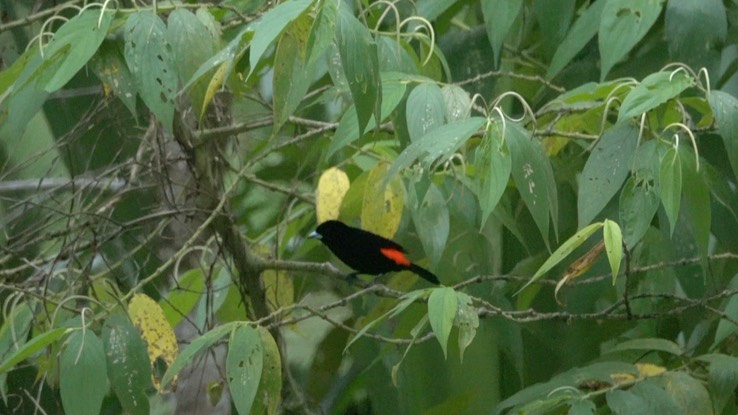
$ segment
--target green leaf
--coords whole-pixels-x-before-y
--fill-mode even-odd
[[[4,322],[0,331],[0,362],[5,361],[7,357],[22,347],[26,341],[33,322],[33,311],[27,302],[21,302],[13,307],[10,314]],[[7,405],[7,373],[4,372],[0,374],[0,396]]]
[[[382,100],[377,47],[375,42],[367,28],[351,14],[349,7],[342,3],[337,22],[336,41],[344,74],[347,80],[356,111],[360,135],[364,133],[372,115],[376,118],[381,118],[381,104]]]
[[[596,412],[596,406],[592,401],[588,400],[573,400],[569,409],[568,415],[594,415]]]
[[[606,394],[606,402],[612,414],[625,415],[653,415],[644,398],[630,391],[620,390],[612,390]]]
[[[458,338],[458,342],[460,357],[460,362],[463,362],[464,353],[466,349],[471,343],[476,335],[476,331],[479,325],[479,317],[471,299],[467,294],[461,292],[457,292],[458,311],[456,315],[454,324],[458,327],[459,331]]]
[[[450,228],[450,220],[449,211],[445,198],[435,185],[431,185],[425,195],[424,199],[418,208],[413,210],[412,215],[416,230],[430,264],[431,268],[435,268],[441,260],[446,244]]]
[[[635,176],[631,176],[626,183],[621,192],[619,209],[620,221],[623,229],[623,238],[628,249],[632,249],[641,239],[648,229],[659,205],[658,189],[654,189],[646,182],[638,180]]]
[[[120,315],[113,315],[105,321],[102,334],[107,364],[107,371],[113,391],[125,412],[134,415],[145,415],[150,413],[147,390],[151,385],[151,367],[146,345],[141,338],[138,331],[127,317]]]
[[[343,352],[345,353],[353,343],[359,339],[371,329],[375,324],[388,318],[394,318],[412,304],[418,300],[421,296],[425,295],[428,289],[423,289],[410,292],[404,295],[393,308],[383,314],[379,317],[371,321],[362,327],[351,339],[346,345]]]
[[[407,126],[411,141],[415,142],[434,129],[439,127],[444,124],[446,111],[444,97],[440,88],[434,83],[421,83],[414,88],[410,93],[406,103],[406,112]]]
[[[551,164],[540,142],[531,138],[531,133],[515,123],[507,122],[506,130],[508,147],[512,156],[512,166],[511,173],[520,194],[535,222],[547,247],[549,247],[549,228],[550,218],[553,218],[555,234],[558,218],[557,188]]]
[[[730,399],[734,399],[734,391],[738,384],[738,358],[721,354],[710,354],[699,356],[698,359],[709,363],[708,371],[709,379],[709,387],[714,404],[713,405],[716,414],[725,413],[723,409]]]
[[[187,82],[203,63],[216,53],[216,40],[207,27],[195,14],[184,8],[177,8],[168,16],[167,23],[166,39],[171,47],[172,54],[177,58],[172,62],[175,67],[181,84]],[[207,84],[199,83],[190,88],[191,101],[195,108],[199,109],[206,96]]]
[[[682,171],[683,187],[690,190],[683,192],[684,199],[683,201],[687,216],[693,232],[698,251],[704,258],[707,254],[710,237],[711,217],[711,209],[710,192],[702,172],[697,170],[694,153],[691,149],[686,146],[680,146],[680,156],[682,163]]]
[[[190,313],[201,297],[204,291],[205,277],[201,268],[196,268],[187,271],[179,277],[176,287],[169,291],[165,299],[159,301],[165,316],[171,327],[175,327],[182,319]]]
[[[7,357],[5,359],[0,366],[0,373],[6,372],[12,369],[17,364],[33,355],[45,347],[54,342],[66,334],[72,331],[72,329],[66,328],[56,328],[35,336],[33,338]]]
[[[48,92],[53,92],[64,86],[81,68],[85,66],[95,53],[105,38],[113,20],[114,12],[108,12],[101,13],[99,9],[87,9],[64,23],[54,35],[53,39],[43,50],[44,56],[55,56],[58,52],[64,55],[63,59],[52,68],[54,75],[43,87]]]
[[[727,35],[728,23],[725,6],[721,0],[669,0],[666,5],[664,29],[664,39],[668,42],[671,60],[678,62],[683,62],[694,68],[704,65],[710,58],[710,52],[715,46],[723,41]]]
[[[310,16],[304,15],[294,21],[290,27],[281,38],[277,46],[274,60],[273,91],[274,123],[273,129],[276,133],[300,105],[312,82],[314,67],[307,65],[307,37],[306,32],[309,31]]]
[[[482,213],[480,229],[484,227],[489,217],[499,202],[508,184],[512,167],[512,158],[506,143],[502,138],[499,123],[490,124],[476,152],[475,161],[475,168],[479,175],[478,182],[477,196],[479,200]]]
[[[722,318],[718,321],[718,325],[715,333],[715,337],[711,347],[712,351],[718,348],[723,341],[738,331],[738,327],[730,320]],[[727,302],[723,311],[726,316],[734,320],[738,318],[738,296],[731,296]]]
[[[654,73],[648,76],[637,86],[631,90],[625,98],[620,108],[618,116],[618,121],[626,120],[633,117],[637,117],[677,96],[686,89],[694,85],[694,79],[682,70],[671,72],[660,72]]]
[[[557,75],[586,45],[592,39],[599,29],[602,12],[607,1],[605,0],[598,0],[588,6],[588,7],[574,23],[569,31],[557,49],[548,68],[546,75],[546,79],[551,79]]]
[[[278,5],[267,12],[256,22],[251,27],[254,33],[249,54],[250,70],[246,78],[250,78],[251,75],[264,54],[273,41],[279,36],[289,23],[296,19],[312,4],[312,0],[291,0]]]
[[[434,20],[456,3],[456,0],[417,0],[415,7],[416,7],[418,16],[422,16],[430,21]]]
[[[499,64],[503,43],[514,22],[520,13],[523,4],[523,0],[486,0],[481,2],[486,31],[493,50],[495,66]]]
[[[700,415],[713,413],[711,401],[708,393],[701,381],[694,378],[683,372],[668,372],[664,375],[665,385],[665,389],[668,393],[681,409],[684,415]]]
[[[271,415],[276,414],[281,400],[282,376],[282,367],[280,351],[276,342],[270,333],[266,328],[259,326],[257,330],[261,338],[261,342],[263,349],[263,367],[258,391],[252,407],[252,413],[257,414],[266,414]]]
[[[719,91],[711,91],[708,100],[714,116],[719,131],[722,137],[726,152],[734,173],[736,179],[738,179],[738,99],[725,92]]]
[[[678,219],[681,201],[682,189],[682,177],[681,160],[676,149],[672,148],[666,154],[661,162],[659,177],[660,185],[660,199],[670,223],[670,234],[673,235],[674,229]]]
[[[339,150],[347,146],[360,138],[359,127],[355,106],[350,106],[342,117],[331,143],[327,149],[326,157],[329,157]],[[382,102],[381,115],[382,120],[386,119],[395,109],[402,100],[404,96],[407,84],[386,78],[382,83],[382,94],[383,98]],[[367,129],[372,129],[376,124],[374,119],[372,118],[367,125]]]
[[[458,148],[466,142],[473,134],[479,130],[486,121],[483,117],[473,117],[462,121],[451,122],[433,130],[408,146],[396,159],[392,165],[388,177],[392,178],[399,172],[419,160],[427,167],[433,162],[440,158],[443,162],[452,156]]]
[[[96,74],[104,84],[103,87],[107,94],[111,93],[119,98],[128,109],[132,115],[136,115],[136,100],[137,92],[136,83],[130,72],[123,56],[123,53],[119,46],[120,42],[108,41],[104,41],[100,46],[91,61],[92,66]]]
[[[428,314],[431,327],[437,338],[442,348],[445,357],[447,357],[447,351],[448,339],[458,308],[458,298],[453,288],[447,287],[432,289],[428,302]]]
[[[532,277],[516,294],[520,292],[539,279],[547,272],[563,260],[567,256],[583,243],[595,232],[603,226],[603,223],[594,223],[585,227],[580,230],[561,245],[541,266]]]
[[[206,350],[243,323],[237,321],[224,324],[213,329],[192,341],[189,346],[180,353],[164,374],[161,380],[162,387],[167,386],[176,375],[185,367],[190,364],[197,355]]]
[[[105,354],[102,341],[90,330],[78,330],[71,334],[64,349],[61,354],[60,365],[60,392],[62,404],[65,413],[79,415],[99,415],[103,400],[109,389]]]
[[[308,67],[315,65],[319,59],[323,57],[330,46],[336,29],[338,10],[339,3],[334,1],[323,1],[318,4],[319,10],[316,17],[313,22],[307,42],[308,57],[307,62]]]
[[[617,124],[605,131],[600,139],[593,149],[583,169],[579,183],[579,196],[577,201],[578,219],[579,229],[588,224],[599,214],[621,187],[630,170],[636,150],[638,131],[634,126],[626,122]]]
[[[126,23],[124,31],[125,47],[124,55],[130,71],[137,84],[139,94],[146,105],[162,123],[167,130],[171,131],[173,126],[174,106],[174,99],[177,92],[178,82],[174,56],[166,37],[166,28],[163,21],[152,11],[139,11],[130,15]]]
[[[656,21],[661,13],[664,0],[607,0],[601,16],[598,40],[600,53],[602,58],[601,67],[601,81],[605,78],[615,64],[628,54],[647,32]]]
[[[247,415],[251,413],[252,408],[259,386],[263,371],[264,353],[260,333],[249,325],[241,325],[231,332],[226,363],[226,373],[229,387],[234,405],[239,414]]]
[[[637,339],[631,340],[620,343],[611,349],[607,350],[607,353],[609,353],[632,350],[639,350],[660,351],[672,354],[672,355],[679,356],[683,353],[680,347],[675,343],[669,340],[658,338],[641,338]]]
[[[620,227],[616,222],[607,219],[604,221],[603,236],[606,251],[612,272],[613,284],[615,284],[618,274],[623,254],[622,239],[622,235]]]
[[[468,92],[459,86],[452,84],[446,84],[441,89],[445,104],[445,117],[448,122],[457,121],[469,118],[471,111],[472,102]]]

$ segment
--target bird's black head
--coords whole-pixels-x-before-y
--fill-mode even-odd
[[[315,231],[308,235],[309,238],[313,238],[320,239],[324,241],[329,240],[334,240],[340,235],[342,231],[345,231],[348,226],[341,222],[336,220],[329,220],[324,222],[317,227]]]

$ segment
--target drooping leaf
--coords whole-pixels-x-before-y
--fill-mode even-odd
[[[602,12],[607,1],[605,0],[600,0],[591,3],[588,7],[574,23],[563,40],[558,47],[547,70],[546,78],[550,79],[556,76],[586,45],[592,39],[599,29]]]
[[[632,117],[636,117],[660,105],[677,96],[686,89],[695,84],[693,79],[684,71],[680,70],[672,72],[657,72],[648,76],[637,86],[630,91],[621,105],[618,117],[618,121],[626,120]]]
[[[145,344],[137,331],[128,318],[120,315],[114,315],[106,320],[102,335],[104,345],[108,376],[113,390],[121,405],[126,412],[133,415],[141,415],[150,414],[149,401],[146,393],[151,384],[151,368]]]
[[[44,49],[44,54],[48,56],[54,56],[59,53],[63,54],[63,58],[53,67],[54,74],[43,87],[48,92],[53,92],[64,86],[93,56],[107,35],[108,31],[113,20],[114,13],[109,11],[102,13],[96,9],[87,9],[64,23],[54,35],[53,39]]]
[[[271,9],[262,15],[260,19],[250,26],[254,33],[249,53],[250,69],[247,78],[250,78],[262,57],[272,43],[285,29],[289,23],[296,19],[312,4],[312,0],[291,0],[282,3]]]
[[[613,284],[615,284],[619,271],[621,261],[623,256],[622,237],[621,229],[616,222],[607,219],[604,221],[603,236],[606,250],[612,273],[613,280]]]
[[[508,184],[512,167],[512,159],[506,143],[502,138],[499,122],[489,126],[481,143],[476,152],[475,159],[475,166],[479,175],[477,195],[482,210],[481,227],[483,228],[487,220],[498,204]]]
[[[674,229],[678,219],[682,195],[682,177],[681,160],[679,154],[673,147],[666,154],[661,162],[660,173],[660,199],[670,223],[670,234],[673,235]]]
[[[592,151],[582,171],[579,187],[579,196],[577,200],[578,219],[579,229],[587,225],[599,214],[621,187],[626,178],[631,167],[636,148],[638,129],[629,123],[625,122],[617,124],[606,130]]]
[[[259,326],[257,330],[261,338],[261,343],[263,347],[263,356],[262,373],[258,391],[252,407],[252,413],[261,413],[269,415],[277,414],[277,410],[281,401],[282,375],[282,367],[280,350],[276,342],[270,333],[266,328]]]
[[[139,94],[146,105],[157,117],[168,130],[172,130],[175,105],[174,101],[178,88],[177,72],[175,66],[175,61],[170,45],[167,40],[165,24],[160,17],[150,10],[134,12],[129,16],[124,29],[125,48],[124,55],[130,71],[137,84]]]
[[[602,11],[598,38],[600,54],[602,58],[601,67],[601,79],[603,81],[614,65],[624,58],[649,30],[656,21],[661,13],[664,0],[607,0]]]
[[[90,330],[77,330],[70,335],[61,354],[60,369],[60,392],[62,404],[65,413],[83,415],[98,415],[101,410],[103,400],[109,389],[105,354],[102,341]]]
[[[464,353],[466,349],[471,343],[475,337],[477,329],[479,325],[479,317],[470,297],[466,294],[461,292],[457,292],[458,311],[456,315],[454,324],[458,327],[459,331],[458,338],[458,342],[460,357],[460,362],[463,362]]]
[[[666,5],[665,17],[664,38],[668,43],[672,61],[683,62],[693,67],[699,67],[708,61],[709,53],[714,46],[724,40],[727,34],[728,24],[726,9],[722,1],[718,0],[669,0]]]
[[[383,236],[390,239],[398,229],[404,208],[404,186],[402,180],[398,177],[390,178],[387,173],[390,167],[387,162],[379,162],[370,172],[365,186],[361,212],[361,220],[362,228],[369,231]]]
[[[278,131],[281,127],[296,110],[307,92],[312,82],[314,67],[307,64],[308,57],[307,52],[307,42],[310,29],[311,19],[308,15],[303,15],[292,22],[280,39],[275,54],[273,85],[273,99],[275,119],[274,126],[274,132]]]
[[[487,34],[493,50],[495,66],[499,64],[503,43],[507,35],[520,12],[523,4],[523,0],[486,0],[481,3]]]
[[[512,157],[512,166],[511,173],[520,194],[535,222],[547,247],[549,243],[549,229],[550,219],[553,218],[555,234],[558,220],[558,205],[556,185],[551,164],[540,142],[531,138],[530,132],[515,123],[508,122],[506,129],[507,134],[506,141]]]
[[[449,235],[450,225],[450,216],[446,201],[443,195],[436,186],[431,185],[419,207],[413,211],[413,219],[417,233],[429,260],[431,268],[436,267],[441,259],[446,246],[447,239]]]
[[[350,185],[349,179],[345,172],[335,167],[332,167],[323,172],[320,177],[316,190],[316,210],[317,222],[321,223],[331,219],[338,219],[340,210],[344,197],[349,189]]]
[[[447,351],[448,339],[458,308],[458,298],[453,288],[447,287],[433,289],[428,300],[428,315],[431,326],[442,348],[445,357],[447,357]]]
[[[362,136],[373,114],[376,120],[381,118],[381,111],[382,93],[378,59],[377,46],[372,36],[366,27],[353,16],[348,8],[342,2],[343,6],[339,7],[339,14],[337,22],[336,41],[344,74],[349,86],[357,115],[359,132]]]
[[[249,325],[242,325],[231,332],[226,363],[226,375],[234,406],[239,414],[247,415],[251,413],[252,408],[262,376],[264,356],[260,333]]]
[[[735,178],[738,179],[738,99],[725,92],[719,91],[712,91],[708,98],[718,128],[722,137],[728,158],[731,164]]]
[[[445,121],[445,103],[443,94],[440,88],[434,83],[422,83],[413,88],[409,95],[406,104],[406,110],[407,126],[411,141],[414,142],[418,140],[430,131],[443,125]]]
[[[335,152],[347,146],[360,138],[359,127],[355,106],[350,106],[342,117],[331,143],[328,148],[326,155],[328,157],[332,156]],[[383,77],[382,86],[382,100],[381,117],[383,122],[395,109],[402,100],[404,96],[406,88],[406,84],[390,78]],[[376,124],[372,117],[367,126],[367,130],[374,128]]]
[[[134,325],[141,331],[141,335],[147,345],[147,349],[152,367],[159,358],[168,365],[170,371],[178,353],[178,344],[172,326],[170,326],[162,309],[155,301],[146,295],[140,293],[134,295],[129,304],[129,315]],[[159,384],[155,378],[155,387],[159,389],[166,384]]]

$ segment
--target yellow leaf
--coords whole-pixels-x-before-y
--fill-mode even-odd
[[[333,219],[338,219],[340,208],[344,197],[350,186],[350,182],[348,177],[345,172],[335,167],[325,170],[320,177],[316,191],[316,208],[317,222],[320,223]]]
[[[364,192],[361,215],[361,224],[363,229],[392,239],[399,226],[404,207],[404,188],[400,177],[396,176],[385,185],[390,166],[388,162],[379,162],[369,173]]]
[[[628,373],[612,373],[610,376],[614,383],[618,385],[622,385],[631,383],[635,381],[637,377],[632,374]]]
[[[146,344],[151,364],[153,367],[155,363],[159,358],[169,366],[174,361],[178,353],[178,347],[176,338],[173,330],[166,318],[164,312],[159,304],[145,294],[136,294],[131,300],[129,304],[129,315],[134,325],[141,331],[142,337]],[[152,375],[152,381],[156,388],[161,392],[161,386],[159,380]]]
[[[230,62],[225,61],[221,64],[216,71],[210,81],[206,89],[204,98],[200,109],[200,113],[199,117],[201,120],[203,116],[207,107],[223,84]]]
[[[636,363],[635,365],[637,369],[640,376],[645,378],[646,377],[658,376],[659,375],[666,372],[666,368],[658,365],[647,363]]]

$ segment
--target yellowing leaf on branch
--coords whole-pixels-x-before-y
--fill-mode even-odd
[[[558,292],[564,284],[580,276],[589,270],[600,256],[605,247],[604,241],[601,241],[593,247],[586,253],[571,264],[561,279],[557,284],[555,290],[555,297],[557,302],[561,304],[558,298]]]
[[[141,331],[142,337],[146,344],[150,361],[153,366],[158,359],[162,359],[168,367],[174,361],[178,353],[178,347],[176,337],[172,328],[168,322],[163,310],[160,305],[148,296],[144,294],[135,294],[129,304],[129,316],[136,327]],[[161,386],[159,379],[153,378],[152,380],[157,390],[161,391]]]
[[[350,186],[350,182],[346,173],[336,167],[332,167],[324,172],[319,179],[316,191],[316,210],[317,222],[319,223],[338,218],[341,205],[344,197]]]

